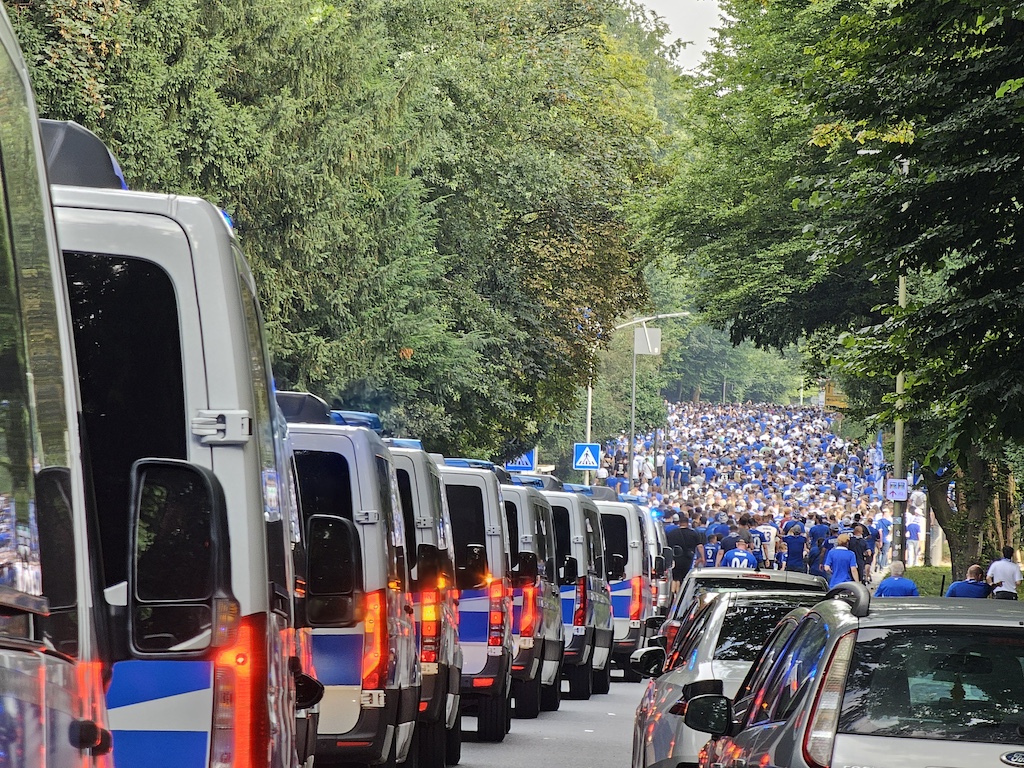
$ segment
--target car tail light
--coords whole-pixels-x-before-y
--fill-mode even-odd
[[[535,635],[537,622],[537,611],[536,600],[537,590],[535,586],[525,586],[523,589],[523,599],[520,623],[520,636],[525,637],[532,637]]]
[[[587,590],[585,577],[581,577],[577,579],[576,592],[576,608],[574,612],[573,622],[574,626],[585,626],[586,622],[587,598]]]
[[[421,624],[420,628],[421,640],[420,662],[425,663],[436,663],[438,659],[438,652],[440,633],[440,592],[435,589],[428,589],[421,592]]]
[[[820,768],[829,768],[846,679],[856,638],[856,631],[850,631],[839,639],[828,663],[823,680],[818,692],[811,711],[803,743],[804,756],[809,763]]]
[[[666,638],[666,647],[670,648],[673,646],[675,639],[680,627],[680,623],[677,621],[667,621],[664,625],[664,634]]]
[[[364,620],[364,635],[362,669],[362,690],[384,689],[386,683],[389,660],[388,632],[386,612],[386,597],[384,589],[367,593]]]
[[[267,693],[268,672],[267,659],[266,615],[259,614],[245,617],[240,620],[234,642],[218,651],[215,662],[213,736],[211,742],[211,768],[258,768],[269,765],[271,752],[269,705]]]
[[[491,582],[488,589],[489,599],[489,619],[488,646],[500,646],[504,645],[505,627],[505,604],[506,586],[503,580],[496,580]]]
[[[636,576],[631,579],[631,597],[629,613],[630,620],[639,620],[641,615],[642,609],[643,581],[642,576]]]

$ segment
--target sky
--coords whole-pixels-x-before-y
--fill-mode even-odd
[[[718,26],[719,9],[715,0],[641,0],[646,6],[664,19],[673,30],[669,40],[680,39],[693,42],[680,55],[679,63],[686,69],[691,69],[699,63],[712,27]]]

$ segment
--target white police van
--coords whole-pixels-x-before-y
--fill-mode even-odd
[[[405,527],[406,551],[410,569],[412,594],[415,606],[422,684],[418,722],[419,768],[441,768],[459,763],[461,755],[460,689],[463,654],[459,636],[454,535],[440,469],[426,452],[418,449],[392,447],[392,440],[386,440],[394,460]]]
[[[109,765],[111,744],[103,698],[103,643],[97,581],[87,554],[99,541],[88,525],[80,449],[77,391],[69,323],[34,102],[27,71],[6,14],[0,8],[0,84],[5,105],[0,114],[0,229],[0,436],[0,635],[0,698],[3,714],[3,761],[12,765],[57,766]]]
[[[534,718],[541,711],[557,710],[560,704],[561,664],[564,647],[564,632],[561,615],[561,600],[556,563],[554,523],[550,504],[540,492],[532,487],[516,485],[501,485],[512,549],[514,602],[513,609],[513,635],[514,653],[512,669],[515,717]]]
[[[493,742],[502,741],[509,729],[512,661],[511,604],[512,589],[508,532],[501,492],[496,474],[490,470],[445,466],[441,467],[453,530],[456,560],[456,586],[459,591],[459,634],[464,656],[461,689],[462,711],[475,712],[478,719],[478,740]]]
[[[301,537],[288,471],[254,281],[229,224],[215,206],[197,198],[55,185],[52,192],[76,347],[89,498],[99,541],[97,570],[108,610],[106,656],[115,663],[106,699],[117,767],[293,766],[309,758],[296,738],[296,708],[308,712],[323,690],[305,673],[294,613],[302,575],[295,570],[296,546]]]
[[[640,677],[629,667],[630,655],[645,644],[647,639],[646,621],[654,615],[652,585],[656,590],[656,582],[652,580],[653,562],[643,510],[633,503],[596,500],[596,505],[601,514],[604,537],[605,557],[611,592],[614,627],[612,659],[616,666],[623,670],[627,681],[639,681]]]
[[[573,699],[589,699],[592,693],[607,693],[609,689],[609,665],[613,631],[611,600],[604,564],[604,549],[600,513],[592,500],[580,494],[554,491],[541,491],[552,507],[556,541],[556,559],[560,568],[560,586],[564,632],[563,674],[569,681],[569,697]]]
[[[290,435],[297,469],[300,503],[308,550],[307,617],[313,633],[313,665],[326,691],[320,704],[316,754],[318,760],[369,765],[384,762],[404,762],[411,753],[420,697],[420,668],[416,654],[413,613],[406,553],[406,538],[396,478],[390,451],[373,431],[365,428],[291,422]]]

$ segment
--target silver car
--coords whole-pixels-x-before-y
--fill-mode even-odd
[[[632,658],[635,671],[648,677],[660,675],[650,681],[637,710],[634,726],[633,768],[673,768],[696,765],[699,751],[708,740],[705,734],[686,727],[681,716],[689,698],[702,693],[717,692],[735,696],[764,643],[780,620],[797,607],[813,605],[821,600],[821,593],[788,591],[770,592],[748,592],[719,593],[702,597],[694,603],[696,614],[686,629],[669,648],[651,647],[636,652]]]
[[[876,768],[975,767],[1024,764],[1024,640],[1021,609],[1003,601],[937,599],[887,599],[873,602],[864,586],[848,582],[829,592],[830,598],[809,610],[776,654],[766,657],[752,675],[762,681],[736,706],[719,692],[695,696],[688,701],[684,719],[687,726],[713,735],[700,757],[700,766],[767,765],[806,768],[855,765]]]

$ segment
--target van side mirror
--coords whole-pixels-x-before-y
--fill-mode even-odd
[[[621,579],[625,576],[626,570],[626,561],[622,554],[618,553],[613,553],[610,558],[610,564],[608,570],[608,580],[615,580]]]
[[[567,556],[563,562],[562,573],[560,580],[560,584],[564,585],[573,584],[576,582],[579,576],[577,560],[571,556]]]
[[[733,719],[732,706],[730,700],[723,695],[715,694],[704,694],[691,699],[687,703],[684,716],[685,725],[697,731],[711,734],[714,739],[726,735],[731,731]]]
[[[664,556],[660,555],[655,557],[654,562],[653,575],[657,578],[662,578],[666,572],[666,562]]]
[[[422,543],[417,546],[416,557],[416,578],[418,583],[433,586],[441,574],[443,565],[439,550],[435,545],[428,543]]]
[[[355,524],[347,519],[331,515],[312,515],[307,522],[307,588],[306,609],[310,627],[342,627],[354,624],[361,606],[361,582],[362,568],[358,534]]]
[[[538,577],[538,561],[535,553],[523,551],[519,553],[519,558],[517,568],[514,577],[514,586],[526,586],[533,585],[536,581]]]
[[[678,545],[674,545],[672,549],[674,559],[680,559],[684,556],[684,551],[682,547]]]
[[[457,564],[457,570],[461,572],[459,582],[466,585],[473,584],[473,589],[481,589],[486,587],[488,574],[488,564],[485,544],[470,543],[465,546],[465,561]]]
[[[130,646],[135,653],[190,657],[227,642],[230,623],[218,619],[234,603],[230,572],[230,548],[224,492],[218,479],[210,470],[184,461],[169,459],[141,459],[133,465],[131,475],[131,503],[130,564],[128,576],[128,617]]]
[[[672,568],[674,564],[675,560],[675,555],[672,547],[664,546],[662,553],[664,558],[666,569],[667,570]]]

